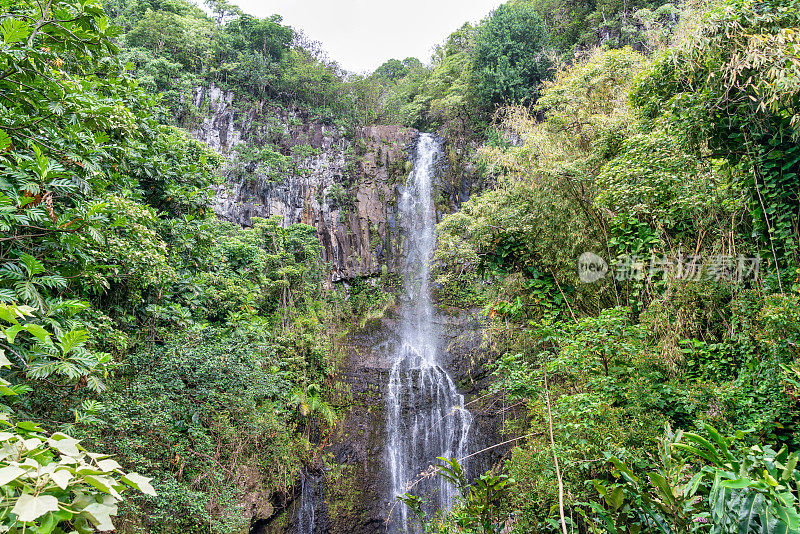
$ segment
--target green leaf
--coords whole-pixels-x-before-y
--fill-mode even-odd
[[[682,443],[676,443],[672,446],[675,448],[701,457],[716,465],[720,465],[716,462],[719,460],[719,456],[713,456],[706,451],[704,451],[690,445]]]
[[[41,341],[45,342],[48,336],[52,335],[41,326],[36,324],[28,324],[23,328],[27,331]]]
[[[756,498],[760,496],[759,494],[754,491],[749,491],[743,500],[739,512],[738,517],[739,521],[737,530],[737,534],[749,534],[752,526],[754,528],[753,522],[757,515],[755,512],[756,505],[758,504]]]
[[[9,343],[13,344],[17,334],[25,328],[22,325],[16,324],[8,328],[3,331]]]
[[[7,18],[0,25],[0,32],[2,32],[3,40],[7,43],[13,43],[25,40],[29,35],[31,30],[29,24],[24,21],[13,19],[15,18]]]
[[[0,152],[4,151],[5,150],[10,147],[12,143],[10,138],[8,134],[4,131],[0,129]]]
[[[156,493],[150,482],[153,478],[148,478],[140,475],[134,472],[131,472],[121,478],[121,480],[130,486],[148,495],[156,496]]]
[[[598,480],[596,479],[592,481],[592,482],[596,490],[600,495],[604,497],[608,495],[608,489]]]
[[[50,512],[45,515],[43,519],[39,522],[37,530],[36,529],[37,534],[50,534],[54,530],[57,525],[59,521],[54,512]]]
[[[705,427],[706,430],[722,452],[726,459],[732,463],[735,463],[735,459],[729,450],[729,446],[726,439],[722,437],[714,427],[709,424],[706,424]]]
[[[17,422],[16,427],[22,430],[30,432],[44,432],[44,429],[35,423],[30,421]]]
[[[781,476],[781,480],[790,480],[797,466],[798,462],[798,457],[797,453],[794,453],[789,456],[784,469]]]
[[[606,529],[609,534],[618,534],[618,531],[614,525],[613,520],[599,504],[595,502],[590,502],[589,504],[593,510],[600,518],[603,522]]]
[[[623,487],[619,486],[613,490],[610,496],[610,503],[616,511],[621,507],[624,501]]]
[[[696,448],[694,453],[699,455],[707,459],[716,465],[721,466],[723,462],[722,462],[717,450],[710,442],[701,436],[695,433],[685,432],[684,435],[685,438],[706,449],[705,454],[700,454],[700,451]],[[688,452],[693,452],[683,444],[676,444],[675,446],[683,445],[682,448]]]
[[[785,507],[779,506],[775,506],[776,514],[780,517],[783,522],[787,524],[789,528],[796,532],[800,527],[800,514],[798,514],[797,510],[789,506]]]
[[[86,330],[76,329],[64,334],[60,339],[60,346],[63,354],[66,354],[75,348],[83,345],[89,339],[89,334]]]
[[[30,522],[35,520],[48,512],[53,512],[58,511],[59,502],[56,497],[49,495],[43,495],[35,496],[25,493],[19,497],[16,504],[12,510],[12,513],[17,515],[19,521],[26,522]]]
[[[95,475],[88,475],[84,477],[84,481],[90,485],[101,491],[117,498],[121,498],[114,487],[116,485],[114,480],[107,476]]]
[[[675,504],[675,498],[671,489],[668,483],[664,477],[658,473],[652,472],[647,474],[653,483],[659,490],[661,498],[667,501],[671,505]]]
[[[740,489],[748,487],[754,482],[750,479],[745,477],[741,478],[732,480],[724,480],[720,482],[720,485],[726,488],[733,489]]]
[[[2,305],[0,305],[0,319],[1,319],[13,324],[18,324],[18,320],[10,307]]]
[[[20,259],[23,265],[26,269],[31,277],[42,273],[46,270],[42,263],[31,255],[24,253],[20,255]]]

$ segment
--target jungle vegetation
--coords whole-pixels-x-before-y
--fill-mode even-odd
[[[486,175],[485,188],[439,223],[435,297],[446,308],[483,309],[493,377],[485,398],[508,407],[505,430],[513,445],[505,461],[473,482],[465,479],[458,463],[446,458],[439,473],[460,487],[462,498],[451,511],[422,519],[428,532],[692,533],[786,533],[800,530],[798,499],[800,432],[800,257],[800,4],[795,0],[709,0],[704,2],[511,0],[475,25],[466,24],[439,46],[430,61],[393,59],[371,73],[346,73],[311,40],[276,17],[258,19],[221,0],[209,1],[210,14],[185,0],[0,0],[0,441],[0,527],[5,532],[239,532],[289,499],[302,466],[320,459],[319,438],[334,426],[337,415],[328,402],[343,335],[364,326],[363,316],[390,307],[392,285],[329,286],[314,227],[259,218],[247,229],[217,219],[210,208],[212,187],[225,182],[223,158],[186,133],[206,112],[193,103],[196,88],[213,86],[232,91],[243,101],[298,108],[353,139],[361,126],[398,123],[446,135],[452,166]],[[585,251],[604,259],[609,272],[591,283],[581,281],[576,263]],[[289,158],[269,149],[270,161]]]

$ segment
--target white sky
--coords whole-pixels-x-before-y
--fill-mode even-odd
[[[371,71],[390,58],[402,59],[412,56],[428,63],[434,45],[441,43],[453,31],[457,29],[465,22],[476,22],[488,15],[491,10],[501,4],[503,0],[230,0],[245,12],[262,18],[275,14],[282,15],[284,23],[304,32],[306,36],[321,43],[331,59],[336,61],[345,69],[356,72]],[[199,5],[203,0],[195,0]]]

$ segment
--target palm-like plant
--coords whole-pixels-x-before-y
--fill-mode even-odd
[[[306,420],[306,426],[305,433],[308,438],[311,427],[317,424],[323,424],[327,426],[334,426],[337,419],[335,412],[329,404],[324,401],[322,394],[322,388],[317,384],[310,384],[306,388],[298,387],[293,390],[290,403],[299,411],[301,417]]]

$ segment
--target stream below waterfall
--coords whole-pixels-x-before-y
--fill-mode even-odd
[[[301,484],[300,503],[297,514],[297,530],[298,534],[324,534],[327,530],[327,523],[326,510],[324,504],[324,490],[323,473],[314,473],[307,469],[302,470]]]

